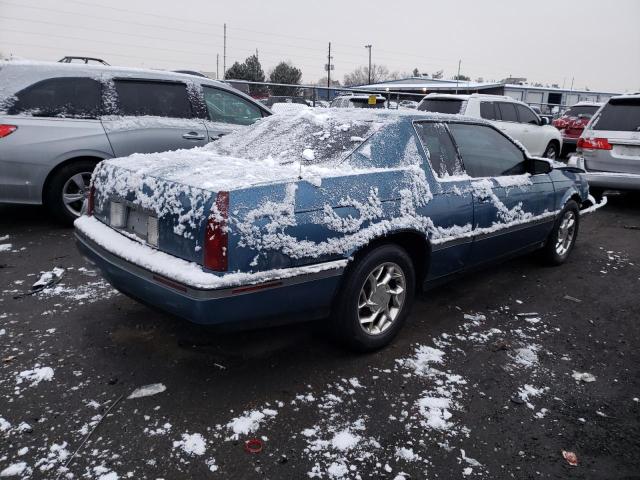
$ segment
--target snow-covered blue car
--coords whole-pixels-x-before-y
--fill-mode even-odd
[[[138,155],[101,162],[94,174],[86,214],[75,222],[79,249],[100,268],[105,278],[121,292],[148,304],[200,324],[232,323],[246,325],[327,318],[341,339],[357,349],[368,350],[386,345],[401,328],[411,308],[415,291],[482,264],[539,249],[546,262],[561,264],[566,260],[576,241],[581,209],[589,204],[588,185],[577,169],[562,168],[544,159],[531,158],[521,146],[484,121],[444,115],[359,109],[308,109],[289,115],[272,116],[200,149]]]

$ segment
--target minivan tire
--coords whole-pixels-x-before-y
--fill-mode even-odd
[[[404,325],[413,303],[415,292],[415,269],[411,259],[404,249],[394,244],[387,244],[375,248],[354,261],[347,269],[339,290],[332,313],[331,324],[333,334],[336,339],[353,350],[360,352],[374,351],[383,347],[390,343]],[[375,317],[373,313],[381,305],[386,305],[382,309],[389,321],[379,320],[364,325],[360,319],[369,312],[376,318],[382,319],[384,315]],[[379,269],[383,269],[380,274],[389,280],[379,283],[376,293],[372,293],[371,280]],[[394,303],[402,301],[399,308]],[[380,325],[380,330],[376,332],[376,325]],[[403,288],[405,294],[397,293]],[[367,305],[360,308],[361,302]],[[374,308],[369,310],[370,304]]]
[[[578,204],[573,200],[569,200],[561,211],[547,240],[541,252],[542,258],[545,263],[556,266],[562,264],[567,260],[575,245],[579,233],[580,213]],[[568,242],[566,240],[570,233],[570,238]],[[561,241],[564,237],[565,241]]]
[[[79,160],[65,165],[55,172],[46,185],[43,195],[44,203],[56,220],[66,226],[72,226],[74,221],[78,218],[82,207],[83,200],[88,196],[90,179],[97,162],[92,160]],[[76,195],[80,196],[79,200],[68,204],[64,201],[65,189],[69,195]],[[81,178],[84,181],[82,189],[76,180]]]

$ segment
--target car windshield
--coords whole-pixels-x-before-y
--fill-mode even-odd
[[[308,108],[297,112],[284,113],[262,119],[250,127],[229,135],[207,146],[223,155],[259,160],[271,159],[280,164],[298,162],[305,164],[313,164],[338,162],[362,143],[368,137],[376,131],[385,123],[396,118],[390,115],[381,115],[365,109],[359,111],[335,110],[320,114]]]
[[[599,116],[592,127],[595,130],[624,131],[640,131],[640,98],[619,98],[617,99],[611,99],[603,108]]]
[[[563,116],[572,117],[577,117],[582,116],[587,118],[591,118],[599,108],[599,106],[576,106],[572,107],[565,112]]]
[[[442,98],[438,99],[424,99],[418,107],[418,110],[438,113],[453,114],[459,114],[461,110],[463,101],[459,99],[451,99]]]

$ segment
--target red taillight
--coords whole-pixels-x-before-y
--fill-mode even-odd
[[[2,124],[0,124],[0,138],[1,138],[5,137],[16,131],[18,127],[14,125]]]
[[[578,139],[577,148],[585,150],[613,150],[611,145],[606,138],[582,138],[582,137]]]
[[[229,192],[222,191],[217,194],[214,210],[209,217],[205,231],[204,248],[204,266],[210,270],[219,271],[226,271],[228,267],[228,236],[227,225],[229,202]]]
[[[95,195],[95,188],[92,184],[90,187],[89,195],[87,201],[87,212],[86,212],[88,216],[92,216],[94,211]]]

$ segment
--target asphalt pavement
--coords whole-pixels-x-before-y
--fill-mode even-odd
[[[167,479],[233,479],[374,478],[387,479],[531,478],[640,479],[640,228],[640,198],[620,195],[599,211],[583,218],[576,248],[565,266],[544,267],[531,255],[480,271],[421,295],[407,324],[392,346],[373,354],[357,355],[344,350],[325,335],[322,322],[243,332],[219,332],[187,323],[151,309],[115,292],[77,252],[70,229],[58,227],[41,207],[0,206],[0,474],[15,474],[14,478]],[[30,295],[31,284],[56,267],[63,269],[59,283]]]

